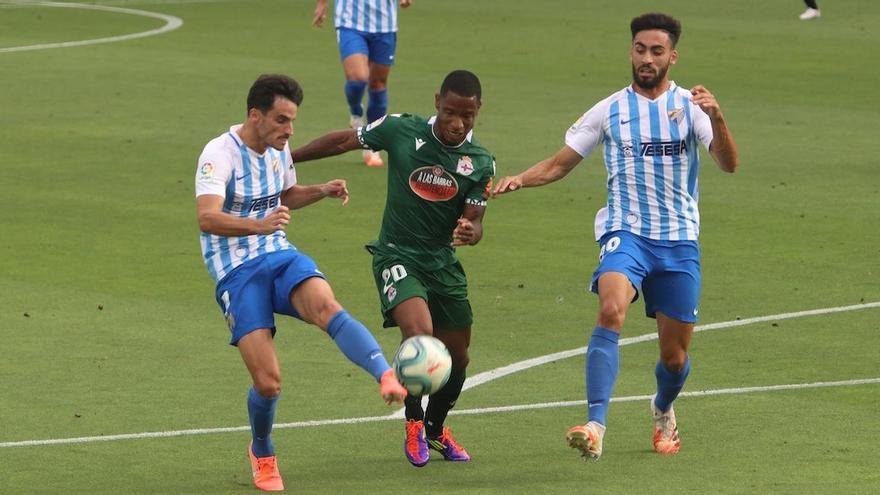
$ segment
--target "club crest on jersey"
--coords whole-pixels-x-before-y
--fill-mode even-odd
[[[457,164],[456,172],[461,175],[468,176],[472,174],[474,170],[471,158],[468,156],[464,156],[460,158]]]
[[[668,111],[667,113],[670,120],[676,123],[680,123],[684,115],[683,109],[683,108],[678,108]]]
[[[276,172],[278,171],[280,166],[280,162],[279,158],[274,158],[272,162],[272,166],[274,171]]]
[[[409,178],[409,184],[412,191],[421,198],[431,202],[446,201],[453,198],[457,193],[459,189],[458,184],[453,175],[438,165],[421,167],[413,171]]]
[[[632,141],[622,141],[621,145],[621,149],[625,157],[632,157],[633,155],[633,145]]]

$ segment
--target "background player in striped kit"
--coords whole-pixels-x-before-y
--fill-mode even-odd
[[[696,320],[700,286],[698,191],[698,142],[704,145],[723,172],[733,172],[738,166],[738,151],[715,97],[701,85],[686,91],[668,79],[667,71],[679,59],[675,47],[681,32],[680,22],[666,14],[651,13],[636,17],[631,21],[632,45],[630,52],[633,83],[593,106],[567,131],[564,148],[518,175],[501,179],[492,194],[497,195],[528,187],[544,185],[564,177],[602,142],[608,177],[608,202],[596,215],[595,234],[600,246],[600,263],[592,278],[591,290],[599,295],[599,319],[590,339],[586,359],[588,423],[570,428],[566,436],[571,447],[579,449],[585,458],[597,459],[601,455],[608,406],[619,365],[618,340],[630,304],[643,292],[647,315],[657,320],[661,356],[656,365],[657,393],[650,404],[654,422],[654,449],[661,454],[677,454],[680,444],[672,403],[683,386],[690,369],[688,347]]]
[[[398,0],[336,0],[334,12],[334,24],[337,31],[337,40],[346,80],[344,91],[351,115],[349,126],[356,129],[386,114],[388,105],[387,81],[395,56],[397,34]],[[320,27],[326,17],[328,0],[317,0],[313,21],[314,25]],[[383,162],[378,152],[364,149],[363,156],[366,166],[382,166]],[[361,99],[368,86],[369,92],[367,111],[365,117]],[[399,5],[404,8],[409,7],[413,0],[399,0]]]
[[[224,313],[231,333],[231,344],[237,347],[253,381],[247,400],[252,439],[248,452],[252,466],[255,485],[262,490],[275,491],[284,489],[270,435],[281,387],[280,368],[273,342],[275,330],[274,313],[290,315],[317,326],[327,332],[347,358],[371,374],[380,384],[380,394],[386,402],[401,401],[407,393],[396,380],[376,340],[363,325],[348,314],[337,301],[330,286],[312,259],[299,251],[288,242],[284,230],[290,219],[289,210],[301,208],[327,197],[338,198],[347,203],[348,193],[345,181],[338,179],[315,185],[298,185],[288,143],[303,94],[297,82],[284,75],[262,75],[253,84],[247,97],[247,120],[207,143],[200,157],[195,182],[202,251],[209,272],[216,282],[216,299]]]

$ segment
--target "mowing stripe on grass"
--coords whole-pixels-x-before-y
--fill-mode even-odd
[[[14,3],[1,5],[5,7],[11,6],[18,7],[35,7],[72,8],[96,10],[155,18],[165,21],[165,25],[159,28],[137,33],[94,39],[40,44],[21,46],[0,48],[0,53],[6,53],[45,49],[74,47],[131,40],[162,34],[180,28],[184,23],[182,19],[174,16],[140,10],[100,5],[53,2],[14,2]]]
[[[19,441],[15,442],[0,442],[0,448],[100,442],[121,440],[170,437],[235,432],[250,430],[250,426],[180,430],[57,439]],[[880,307],[880,302],[811,310],[729,321],[697,326],[694,331],[703,331],[730,328],[762,322],[859,310]],[[537,366],[574,356],[581,355],[586,351],[586,346],[526,360],[478,374],[466,381],[464,388],[468,389],[501,377]],[[680,397],[692,397],[729,394],[736,394],[809,388],[861,385],[880,383],[880,378],[869,378],[841,381],[725,389],[682,393]],[[352,424],[392,420],[396,420],[403,417],[403,411],[399,410],[389,415],[381,416],[306,421],[273,425],[273,429],[288,428],[298,428],[344,424]],[[449,414],[458,415],[573,406],[586,404],[584,400],[461,410],[453,410]],[[655,332],[636,337],[621,339],[618,345],[623,346],[657,339]],[[611,398],[615,402],[624,402],[648,399],[650,395],[638,396]]]
[[[212,428],[126,434],[100,436],[9,442],[0,442],[0,448],[90,443],[126,440],[159,438],[250,431],[250,426]],[[721,395],[754,393],[830,387],[837,387],[876,384],[880,384],[880,378],[866,378],[841,381],[731,388],[680,393],[679,397],[701,397]],[[450,411],[450,415],[472,415],[578,406],[586,404],[585,399],[575,401],[567,401],[468,409]],[[277,424],[273,426],[273,430],[293,428],[302,428],[337,425],[346,425],[375,422],[398,420],[397,416],[377,416],[305,421]],[[653,395],[640,395],[612,398],[612,402],[648,401]]]

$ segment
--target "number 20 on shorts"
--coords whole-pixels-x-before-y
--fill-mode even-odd
[[[382,271],[381,275],[384,282],[383,293],[387,293],[393,284],[403,279],[408,275],[403,265],[398,264],[385,269]]]

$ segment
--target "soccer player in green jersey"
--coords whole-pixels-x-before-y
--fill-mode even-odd
[[[328,133],[293,151],[294,162],[301,162],[364,148],[386,151],[389,157],[387,197],[379,238],[366,246],[373,256],[373,269],[386,327],[400,326],[403,339],[418,335],[432,335],[445,343],[452,357],[452,371],[447,385],[431,396],[424,411],[419,396],[408,396],[405,402],[406,429],[405,454],[413,466],[422,467],[429,461],[429,447],[442,453],[445,460],[466,462],[471,458],[443,425],[449,410],[454,406],[464,384],[473,316],[467,293],[467,278],[455,254],[455,247],[478,244],[483,234],[482,221],[495,168],[494,156],[473,138],[473,129],[481,104],[481,85],[476,75],[466,70],[456,70],[447,75],[435,97],[436,115],[428,119],[409,114],[390,114],[362,127]]]

